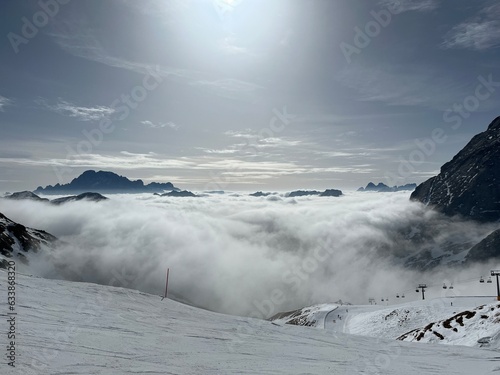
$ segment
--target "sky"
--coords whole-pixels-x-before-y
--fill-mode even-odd
[[[476,134],[482,132],[499,113],[495,107],[500,97],[500,4],[492,0],[329,0],[166,0],[94,0],[7,0],[0,3],[0,191],[32,190],[41,185],[67,183],[87,169],[114,171],[133,179],[174,183],[178,187],[194,190],[286,190],[302,188],[330,188],[353,189],[373,181],[391,185],[423,181],[432,176]]]

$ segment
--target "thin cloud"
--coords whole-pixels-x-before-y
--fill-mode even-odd
[[[440,0],[383,0],[379,2],[381,6],[395,8],[400,12],[416,11],[421,12],[427,12],[436,9],[440,6]]]
[[[9,106],[13,104],[13,100],[6,97],[0,95],[0,112],[4,112],[5,111],[5,107]]]
[[[388,105],[397,106],[415,106],[432,108],[442,110],[448,107],[452,103],[470,94],[465,87],[460,87],[452,78],[442,74],[438,76],[437,72],[425,66],[408,66],[404,68],[391,66],[377,67],[353,64],[338,73],[337,81],[346,87],[355,90],[357,101],[376,102],[382,102]]]
[[[454,48],[461,49],[467,49],[481,51],[500,46],[500,21],[498,20],[500,16],[500,5],[497,4],[492,6],[484,8],[474,17],[454,27],[447,33],[441,46],[446,49],[450,49]]]
[[[40,105],[51,111],[59,114],[65,116],[69,117],[74,118],[80,121],[98,121],[111,115],[115,112],[114,108],[103,106],[85,107],[76,105],[61,99],[60,98],[56,104],[50,104],[43,99],[37,99],[35,102]]]
[[[225,78],[211,76],[207,73],[195,70],[178,68],[172,66],[137,62],[112,56],[107,52],[93,32],[84,25],[76,21],[72,23],[67,22],[58,24],[59,32],[53,32],[49,34],[60,48],[73,55],[79,57],[113,67],[127,70],[142,74],[150,74],[153,72],[162,77],[210,92],[222,97],[232,99],[247,99],[254,100],[260,97],[260,91],[266,88],[257,84],[237,79],[225,77]]]
[[[473,22],[460,24],[452,29],[446,36],[442,46],[447,49],[457,48],[477,50],[480,51],[500,46],[500,21],[492,20],[480,23]]]
[[[141,124],[147,127],[155,129],[168,128],[175,130],[177,130],[180,128],[179,125],[178,125],[171,121],[164,123],[160,122],[156,123],[153,122],[148,120],[143,120],[145,121],[141,121]]]

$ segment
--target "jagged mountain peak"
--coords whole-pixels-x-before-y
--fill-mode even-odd
[[[487,130],[473,137],[471,141],[449,162],[442,166],[440,174],[419,185],[411,196],[411,199],[430,205],[450,216],[459,214],[480,221],[500,221],[500,117],[498,117],[489,125]]]
[[[101,171],[87,170],[67,184],[63,184],[49,185],[44,188],[40,186],[35,191],[35,193],[52,194],[79,194],[91,191],[99,193],[162,193],[166,191],[175,191],[179,190],[171,182],[163,183],[153,182],[149,184],[145,185],[143,181],[139,179],[134,181],[110,171]]]

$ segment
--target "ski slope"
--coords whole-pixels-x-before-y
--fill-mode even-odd
[[[474,348],[417,344],[336,333],[328,329],[276,325],[271,322],[214,313],[132,290],[91,284],[52,280],[17,274],[17,311],[16,368],[11,368],[2,361],[2,374],[45,374],[49,375],[104,374],[317,374],[471,374],[489,374],[500,369],[500,359],[495,351]],[[0,292],[6,301],[6,272],[0,271]],[[6,304],[1,304],[1,315],[7,314]],[[2,348],[6,347],[6,335],[1,335]]]
[[[500,350],[500,304],[495,297],[448,297],[422,301],[416,301],[390,306],[369,305],[365,306],[325,304],[308,307],[291,312],[278,314],[271,319],[276,323],[321,328],[337,333],[341,333],[378,338],[397,339],[414,342],[447,344],[452,345],[463,345],[473,347],[488,347]]]

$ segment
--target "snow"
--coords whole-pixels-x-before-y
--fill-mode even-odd
[[[348,306],[320,305],[302,309],[305,313],[299,325],[323,328],[333,331],[377,338],[395,339],[401,336],[404,341],[426,342],[477,347],[485,347],[484,343],[477,342],[483,338],[488,337],[487,343],[489,347],[500,348],[500,304],[492,297],[449,297],[422,301],[415,301],[398,305],[386,306],[371,305],[367,306]],[[290,318],[284,317],[280,321],[295,324]],[[324,321],[320,321],[317,311],[323,311]],[[330,306],[332,310],[325,314],[324,312]],[[473,315],[469,311],[476,311]],[[432,329],[428,328],[432,322]]]
[[[46,375],[89,374],[289,374],[430,374],[485,374],[500,370],[496,352],[483,349],[412,343],[335,333],[330,329],[312,329],[307,327],[281,326],[265,321],[213,313],[168,300],[161,301],[160,297],[122,288],[44,279],[17,274],[17,349],[16,368],[12,369],[2,362],[2,374]],[[0,293],[6,296],[6,272],[0,271]],[[337,306],[338,309],[346,309],[350,315],[352,306]],[[5,348],[6,335],[2,334],[0,344]]]
[[[338,308],[338,305],[334,304],[321,304],[319,305],[311,306],[288,313],[283,313],[287,315],[283,318],[272,319],[274,323],[281,324],[292,324],[302,326],[307,326],[325,328],[325,324],[327,317],[330,313]]]
[[[422,329],[418,329],[402,336],[400,339],[406,341],[432,342],[459,345],[474,346],[493,346],[497,348],[500,346],[498,340],[500,333],[500,303],[497,302],[481,306],[474,309],[466,310],[459,313],[450,318],[436,322],[431,323]]]

